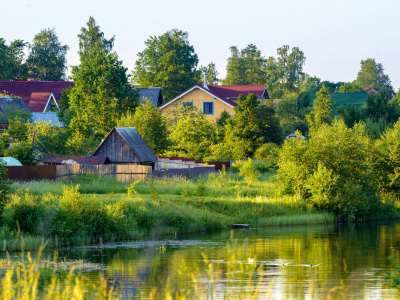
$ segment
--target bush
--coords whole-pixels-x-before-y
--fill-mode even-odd
[[[260,173],[259,172],[256,168],[255,164],[251,158],[250,158],[242,164],[239,168],[239,174],[245,178],[246,182],[251,183],[257,179]]]
[[[11,147],[4,151],[6,156],[15,158],[19,160],[23,165],[33,165],[34,163],[35,158],[33,153],[33,149],[32,145],[28,142],[20,142],[19,144],[11,146]]]
[[[4,207],[9,197],[9,196],[11,189],[11,182],[7,177],[7,170],[4,166],[1,160],[0,162],[0,218]]]

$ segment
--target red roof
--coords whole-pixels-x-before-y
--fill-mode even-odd
[[[190,89],[184,92],[173,99],[169,101],[160,107],[162,108],[178,99],[187,93],[196,88],[202,89],[204,91],[212,95],[226,103],[232,107],[239,105],[231,100],[237,100],[240,94],[246,97],[251,93],[255,94],[260,99],[264,98],[269,100],[270,98],[266,85],[236,85],[214,86],[208,86],[207,88],[201,85],[195,85]]]
[[[51,93],[53,93],[56,101],[59,102],[60,97],[62,91],[75,84],[71,81],[0,81],[0,93],[4,93],[11,94],[18,97],[22,98],[32,112],[43,112]]]
[[[208,86],[208,90],[215,95],[222,99],[227,100],[236,100],[239,96],[241,94],[246,97],[248,94],[252,93],[258,96],[261,100],[262,98],[269,99],[269,95],[267,89],[265,85],[227,85],[225,86]]]

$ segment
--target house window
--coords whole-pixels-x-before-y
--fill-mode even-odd
[[[214,111],[213,110],[213,102],[204,102],[203,105],[203,114],[212,115],[213,115]]]

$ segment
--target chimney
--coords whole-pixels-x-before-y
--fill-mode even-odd
[[[207,82],[207,73],[205,68],[204,71],[204,86],[207,90],[208,89]]]
[[[35,81],[35,79],[33,75],[31,75],[28,80],[29,81]]]

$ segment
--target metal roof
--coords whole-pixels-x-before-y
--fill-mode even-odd
[[[57,126],[64,127],[64,124],[60,123],[56,112],[37,113],[33,112],[32,115],[32,122],[34,123],[42,121],[48,122],[51,121],[51,125]]]
[[[22,164],[18,159],[11,157],[0,157],[0,161],[6,166],[22,166]]]
[[[135,127],[123,127],[119,128],[115,128],[112,130],[110,132],[95,151],[94,150],[93,157],[99,149],[111,134],[114,131],[116,131],[138,157],[142,163],[156,162],[157,158],[144,140],[138,132]]]
[[[163,101],[163,97],[162,96],[160,87],[150,87],[148,88],[135,88],[134,90],[138,91],[140,95],[139,98],[140,103],[142,103],[144,102],[146,98],[150,100],[154,106],[158,107],[158,106],[162,105]]]

